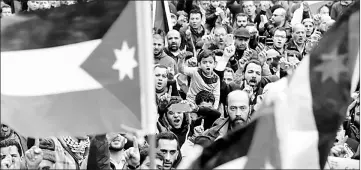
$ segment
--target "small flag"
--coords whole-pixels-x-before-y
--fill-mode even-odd
[[[136,3],[135,1],[96,1],[68,6],[22,15],[20,20],[12,21],[12,19],[0,21],[7,26],[2,26],[1,35],[1,123],[6,124],[24,136],[39,137],[70,135],[74,136],[79,135],[97,134],[120,131],[122,125],[134,128],[140,129],[142,117],[141,112],[141,101],[140,70],[146,66],[142,57],[151,57],[140,55],[145,48],[139,48],[141,44],[138,40],[139,30]],[[151,37],[151,29],[141,28],[141,35]]]
[[[155,3],[155,9],[153,9],[155,13],[154,24],[154,26],[152,27],[157,28],[163,30],[165,33],[169,31],[171,28],[169,28],[169,24],[168,24],[170,21],[168,19],[166,11],[166,5],[164,0],[157,0],[152,2]]]
[[[352,22],[353,17],[359,21],[359,0],[343,13],[344,14],[326,34],[323,39],[319,42],[319,46],[312,51],[310,55],[305,57],[291,77],[287,77],[288,81],[282,80],[276,83],[271,87],[285,87],[271,103],[265,103],[260,111],[256,113],[260,117],[256,117],[248,126],[239,129],[218,140],[210,146],[204,149],[202,155],[195,160],[187,169],[257,169],[264,168],[287,169],[324,169],[330,149],[335,141],[336,133],[344,119],[348,104],[350,100],[350,85],[354,70],[354,64],[358,56],[348,48],[349,43],[358,43],[355,47],[359,48],[359,42],[351,41],[348,37],[350,27],[348,22]]]

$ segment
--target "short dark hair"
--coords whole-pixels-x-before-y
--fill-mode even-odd
[[[189,12],[189,16],[192,14],[200,14],[201,15],[201,19],[203,16],[202,12],[200,11],[200,9],[194,8]],[[189,17],[190,18],[190,17]]]
[[[198,53],[197,58],[197,62],[200,63],[204,57],[205,58],[212,57],[215,62],[215,53],[214,55],[213,51],[206,49],[205,50],[202,50]]]
[[[203,102],[211,102],[213,105],[215,101],[215,98],[213,94],[213,93],[210,92],[205,90],[203,90],[198,93],[197,94],[195,98],[195,101],[196,105],[200,105]]]
[[[253,63],[260,66],[262,68],[262,65],[260,61],[255,59],[252,59],[250,60],[246,63],[244,68],[243,73],[245,73],[249,64]],[[262,71],[262,69],[260,70]]]
[[[18,150],[19,155],[22,156],[22,150],[19,143],[14,139],[6,139],[1,141],[0,142],[0,148],[3,148],[11,146],[16,146],[16,147]]]
[[[236,15],[236,19],[237,21],[237,17],[247,17],[248,19],[248,15],[244,13],[239,13]]]
[[[180,150],[179,141],[177,136],[172,132],[162,132],[156,135],[156,148],[160,147],[159,146],[159,140],[163,139],[164,140],[176,140],[177,142],[177,150]]]
[[[159,34],[154,34],[153,37],[153,39],[161,39],[163,43],[164,45],[165,43],[165,37],[163,35]]]

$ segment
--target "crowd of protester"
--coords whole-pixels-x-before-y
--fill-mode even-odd
[[[352,1],[329,1],[319,8],[317,13],[312,13],[307,2],[299,1],[239,1],[235,0],[223,1],[187,1],[168,1],[171,13],[171,29],[167,32],[159,28],[153,28],[154,66],[154,74],[156,98],[158,114],[156,141],[156,155],[155,164],[157,169],[176,169],[181,162],[200,148],[208,145],[238,127],[247,125],[266,97],[272,83],[291,74],[300,62],[317,44],[324,34]],[[27,138],[16,132],[6,125],[2,124],[1,131],[1,169],[140,169],[150,169],[150,163],[148,138],[141,140],[132,133],[110,133],[94,136],[67,136],[38,139]],[[347,109],[346,118],[338,133],[329,156],[351,159],[359,159],[359,143],[360,139],[359,128],[359,92],[355,92],[352,102]],[[14,13],[53,8],[66,4],[77,3],[73,1],[5,1],[1,1],[2,17],[11,17]],[[21,7],[13,7],[15,2],[19,3]]]

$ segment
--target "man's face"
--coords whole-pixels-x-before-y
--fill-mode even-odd
[[[147,156],[140,167],[140,169],[151,169],[151,165],[149,156]],[[162,160],[158,158],[156,158],[154,164],[155,162],[156,168],[156,169],[161,170],[163,169],[163,160]]]
[[[261,10],[264,11],[265,11],[270,8],[270,2],[268,1],[262,1],[260,2]]]
[[[280,25],[284,20],[285,22],[284,9],[278,8],[280,9],[276,9],[273,13],[272,18],[271,16],[271,21],[275,23],[273,24]]]
[[[296,26],[294,30],[293,37],[296,43],[301,44],[305,42],[306,38],[306,34],[305,27],[303,25],[299,25],[297,26]]]
[[[11,8],[7,7],[3,7],[5,8],[2,8],[2,16],[5,16],[3,17],[8,16],[12,16],[13,15],[11,11]]]
[[[114,151],[119,151],[123,150],[124,147],[127,142],[127,139],[123,136],[120,134],[112,133],[114,134],[110,134],[113,136],[110,142],[109,149],[109,150]]]
[[[172,51],[177,51],[179,49],[181,42],[181,40],[179,32],[171,31],[173,32],[169,32],[167,36],[168,44],[168,48]]]
[[[224,39],[225,41],[225,36],[227,35],[226,30],[222,27],[215,29],[214,33],[215,39],[215,43],[219,46],[224,46],[225,44]]]
[[[247,95],[243,95],[245,96],[236,96],[238,97],[233,96],[229,96],[227,100],[228,100],[228,104],[227,109],[230,119],[231,123],[234,125],[244,125],[246,122],[247,121],[250,109],[249,108],[249,99]]]
[[[177,159],[178,153],[177,147],[178,143],[176,140],[172,140],[160,139],[158,142],[158,152],[162,153],[164,157],[164,169],[171,169],[171,168],[173,164]]]
[[[249,38],[239,37],[235,37],[235,45],[238,50],[246,50],[248,47],[249,42]]]
[[[39,1],[39,8],[42,9],[50,9],[50,3],[47,1]]]
[[[216,65],[213,57],[210,56],[206,58],[202,58],[202,59],[198,65],[201,69],[203,72],[204,73],[207,75],[211,75],[211,72],[212,74],[214,68]]]
[[[167,84],[167,69],[165,68],[156,67],[154,71],[155,77],[155,85],[157,90],[161,90],[165,88]]]
[[[201,25],[201,14],[197,13],[191,13],[190,16],[190,26],[195,29],[198,29]]]
[[[158,55],[163,52],[164,44],[163,40],[159,38],[153,38],[154,54],[155,56]]]
[[[286,32],[285,31],[281,31],[277,30],[278,31],[275,31],[273,39],[274,45],[276,47],[279,49],[283,49],[285,44],[287,40]]]
[[[27,2],[28,6],[30,10],[38,10],[40,7],[39,1],[33,0],[31,0]]]
[[[320,10],[320,14],[323,15],[329,16],[329,8],[325,6],[323,6]]]
[[[21,165],[22,158],[21,158],[18,150],[16,146],[12,145],[12,146],[5,147],[0,149],[1,155],[1,165],[5,165],[7,169],[20,169]]]
[[[244,9],[246,14],[250,16],[255,14],[256,7],[255,6],[253,1],[244,1],[243,4]]]
[[[10,128],[6,125],[2,124],[1,127],[0,139],[1,138],[6,138],[10,136],[12,132],[12,129]]]
[[[210,3],[209,1],[201,1],[200,4],[203,9],[209,8],[208,7]]]
[[[212,108],[213,107],[213,103],[209,102],[204,102],[204,101],[200,103],[199,106],[199,107]]]
[[[313,24],[310,22],[305,22],[304,25],[306,32],[306,36],[308,37],[312,35],[314,28]]]
[[[246,27],[248,23],[247,17],[243,16],[239,16],[235,19],[237,20],[236,25],[237,23],[237,27]]]
[[[168,121],[172,127],[172,128],[176,129],[180,129],[182,125],[184,116],[184,112],[178,112],[168,111],[167,113],[167,117]]]
[[[228,71],[226,72],[224,72],[224,78],[223,79],[226,84],[231,84],[229,83],[233,82],[234,78],[232,72]]]
[[[261,66],[254,63],[249,63],[247,66],[245,73],[245,79],[248,85],[250,85],[252,87],[256,87],[259,83],[261,79],[261,74],[262,70]]]
[[[215,0],[211,0],[210,4],[215,8],[219,7],[220,2]]]

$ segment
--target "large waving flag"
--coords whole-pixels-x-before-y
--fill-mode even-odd
[[[281,80],[271,86],[277,89],[271,93],[272,99],[264,104],[261,110],[256,113],[257,117],[247,126],[231,133],[204,149],[202,154],[193,162],[179,168],[198,169],[258,169],[262,168],[291,169],[324,169],[330,149],[335,139],[337,130],[343,122],[350,98],[351,81],[354,73],[356,58],[359,58],[359,39],[349,37],[350,33],[356,37],[360,37],[359,30],[359,0],[353,5],[344,14],[326,34],[309,56],[306,56],[292,76]]]
[[[154,101],[154,87],[151,82],[153,61],[151,45],[151,18],[145,18],[141,14],[150,10],[142,6],[144,2],[122,1],[94,1],[83,4],[72,5],[44,11],[34,12],[11,18],[3,18],[1,32],[1,123],[6,124],[24,136],[38,137],[64,135],[76,135],[99,134],[112,131],[113,132],[122,130],[121,125],[139,129],[145,121],[145,115],[140,114],[146,110],[148,115],[153,116],[153,107],[149,107]]]

